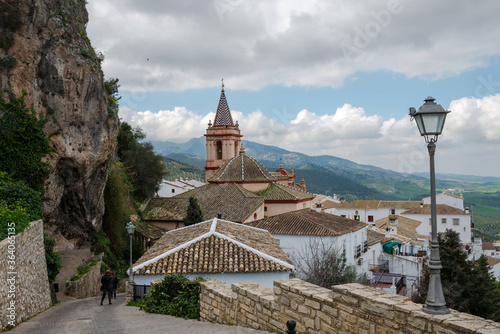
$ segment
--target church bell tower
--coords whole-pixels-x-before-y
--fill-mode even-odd
[[[205,171],[205,183],[213,175],[224,162],[240,154],[241,138],[238,122],[234,124],[228,104],[225,95],[223,81],[222,86],[221,94],[214,122],[209,121],[205,136],[206,138],[206,151],[207,153]]]

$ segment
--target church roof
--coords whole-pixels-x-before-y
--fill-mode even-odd
[[[216,114],[213,126],[234,126],[234,125],[231,114],[225,95],[224,88],[222,88],[219,103]]]
[[[266,201],[294,201],[308,199],[313,199],[314,195],[307,192],[303,190],[285,185],[278,183],[271,183],[261,194]]]
[[[206,185],[169,198],[152,198],[144,211],[144,218],[148,221],[182,221],[186,214],[190,196],[196,197],[200,206],[204,218],[210,218],[217,217],[218,213],[221,213],[223,218],[236,222],[243,222],[260,206],[265,202],[263,198],[245,189],[237,184],[231,183],[227,183],[217,186]]]
[[[276,181],[276,178],[269,173],[266,168],[261,165],[258,161],[245,155],[239,155],[226,161],[217,171],[213,176],[208,179],[208,182],[271,182]]]

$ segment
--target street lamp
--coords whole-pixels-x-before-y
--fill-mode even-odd
[[[134,283],[133,278],[132,258],[132,237],[134,233],[136,228],[134,224],[131,222],[129,222],[126,226],[127,231],[130,237],[130,263],[129,280],[129,284],[133,284]]]
[[[439,244],[437,238],[437,215],[436,202],[435,179],[434,159],[436,144],[438,137],[442,131],[448,110],[444,110],[441,105],[435,103],[433,98],[429,96],[424,100],[425,102],[417,111],[413,108],[409,108],[409,113],[411,120],[415,119],[421,135],[425,137],[425,140],[428,145],[428,150],[430,158],[430,176],[431,198],[431,239],[429,267],[430,272],[428,293],[425,305],[422,310],[431,314],[446,314],[450,312],[446,305],[441,282],[440,273],[442,268],[439,253]]]

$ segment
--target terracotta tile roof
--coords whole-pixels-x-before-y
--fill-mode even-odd
[[[379,243],[379,242],[383,244],[393,239],[392,237],[389,238],[385,237],[385,233],[381,233],[370,228],[368,229],[367,230],[367,242],[369,246]]]
[[[437,214],[458,215],[470,215],[470,213],[465,213],[465,211],[457,208],[452,207],[448,205],[442,204],[438,204],[436,205],[437,209]],[[430,204],[426,204],[422,207],[418,206],[418,207],[407,210],[401,213],[402,214],[426,214],[430,215],[431,213],[431,206]]]
[[[289,271],[294,268],[285,252],[280,247],[269,232],[240,224],[214,218],[214,219],[172,231],[167,233],[132,266],[136,275],[161,275],[173,273],[190,274],[228,273],[266,272]]]
[[[487,256],[487,261],[490,266],[494,266],[500,263],[500,259],[498,258]]]
[[[420,236],[417,232],[417,227],[423,223],[416,220],[401,216],[397,215],[391,215],[390,217],[386,217],[378,220],[374,222],[376,227],[382,229],[386,227],[387,225],[392,226],[389,222],[390,218],[397,219],[398,223],[397,228],[397,234],[405,237],[412,238],[416,238]]]
[[[144,212],[144,219],[150,221],[181,221],[185,217],[189,203],[189,197],[193,196],[197,198],[199,204],[204,218],[207,219],[217,217],[218,213],[222,213],[222,218],[237,222],[242,222],[245,220],[265,202],[263,198],[245,189],[239,185],[234,183],[227,183],[216,186],[212,185],[207,185],[191,190],[170,198],[152,198]]]
[[[419,201],[392,201],[370,200],[358,200],[350,203],[344,202],[342,208],[368,209],[371,210],[383,208],[398,209],[409,209],[419,207],[421,202]]]
[[[147,238],[154,240],[161,238],[165,232],[165,231],[155,225],[149,224],[140,220],[134,221],[134,223],[136,227],[136,232],[142,235]]]
[[[234,125],[231,114],[225,95],[224,88],[222,88],[219,102],[214,122],[213,126],[234,126]]]
[[[320,207],[323,209],[337,208],[341,208],[343,204],[342,203],[338,203],[330,200],[326,200],[321,203],[322,206]]]
[[[494,244],[489,242],[483,242],[482,245],[482,249],[485,250],[491,250],[495,251],[496,250]]]
[[[307,192],[303,190],[284,185],[279,183],[271,183],[264,191],[259,194],[263,196],[266,201],[294,201],[308,199],[313,199],[314,195]]]
[[[226,161],[216,172],[213,176],[208,179],[208,182],[273,182],[278,180],[272,175],[256,160],[245,155],[239,155]]]
[[[286,235],[304,235],[327,236],[337,236],[358,230],[367,226],[367,224],[327,213],[321,213],[311,209],[303,209],[269,217],[259,220],[250,222],[245,224],[246,225],[264,229],[273,234]]]

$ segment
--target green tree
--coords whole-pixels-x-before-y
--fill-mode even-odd
[[[117,140],[117,154],[124,166],[127,173],[130,177],[134,188],[133,192],[136,197],[143,198],[151,197],[157,190],[160,183],[163,179],[167,172],[162,156],[155,153],[152,144],[147,142],[141,142],[146,136],[139,127],[134,129],[124,121],[121,125]]]
[[[60,254],[53,251],[55,244],[55,240],[51,238],[48,238],[46,234],[44,237],[44,244],[46,260],[49,282],[54,282],[59,272],[62,267],[62,259]]]
[[[203,217],[201,209],[196,198],[192,196],[189,199],[189,204],[187,210],[186,217],[182,220],[184,221],[184,225],[187,226],[195,224],[200,222],[203,221]]]
[[[9,204],[5,201],[0,200],[0,241],[6,238],[10,235],[17,234],[23,231],[27,227],[28,227],[31,220],[29,215],[26,210],[25,206],[21,203],[17,202]]]
[[[355,266],[348,265],[344,255],[337,249],[335,244],[321,239],[315,239],[311,238],[299,254],[295,256],[294,263],[296,264],[297,276],[310,283],[324,287],[329,288],[333,285],[352,283],[362,279],[357,276]]]
[[[43,190],[42,185],[45,178],[49,172],[49,166],[47,162],[43,162],[42,158],[53,151],[49,143],[42,130],[46,120],[42,118],[38,120],[33,108],[26,107],[24,100],[24,95],[18,98],[11,96],[8,103],[0,94],[0,152],[2,152],[2,159],[0,159],[0,170],[8,173],[10,177],[16,180],[22,180],[31,188],[39,191]]]
[[[42,219],[41,200],[40,193],[31,188],[22,180],[14,180],[5,173],[0,171],[0,201],[5,201],[9,205],[16,203],[20,204],[27,209],[26,210],[32,220]]]
[[[500,320],[500,290],[498,290],[493,277],[489,272],[490,268],[488,265],[486,257],[482,256],[479,260],[474,262],[467,260],[467,254],[461,243],[459,233],[452,230],[448,229],[443,233],[438,234],[440,257],[442,266],[441,273],[441,280],[445,299],[449,308],[463,312],[498,321]],[[423,269],[422,275],[418,288],[418,294],[413,300],[418,303],[425,303],[428,291],[429,279],[429,270],[426,264]]]
[[[108,177],[105,188],[104,193],[105,210],[103,218],[102,229],[109,239],[112,252],[116,255],[121,255],[126,248],[127,244],[127,235],[125,227],[130,218],[129,209],[129,186],[127,183],[127,177],[124,171],[121,163],[113,160],[110,165],[108,173]]]

